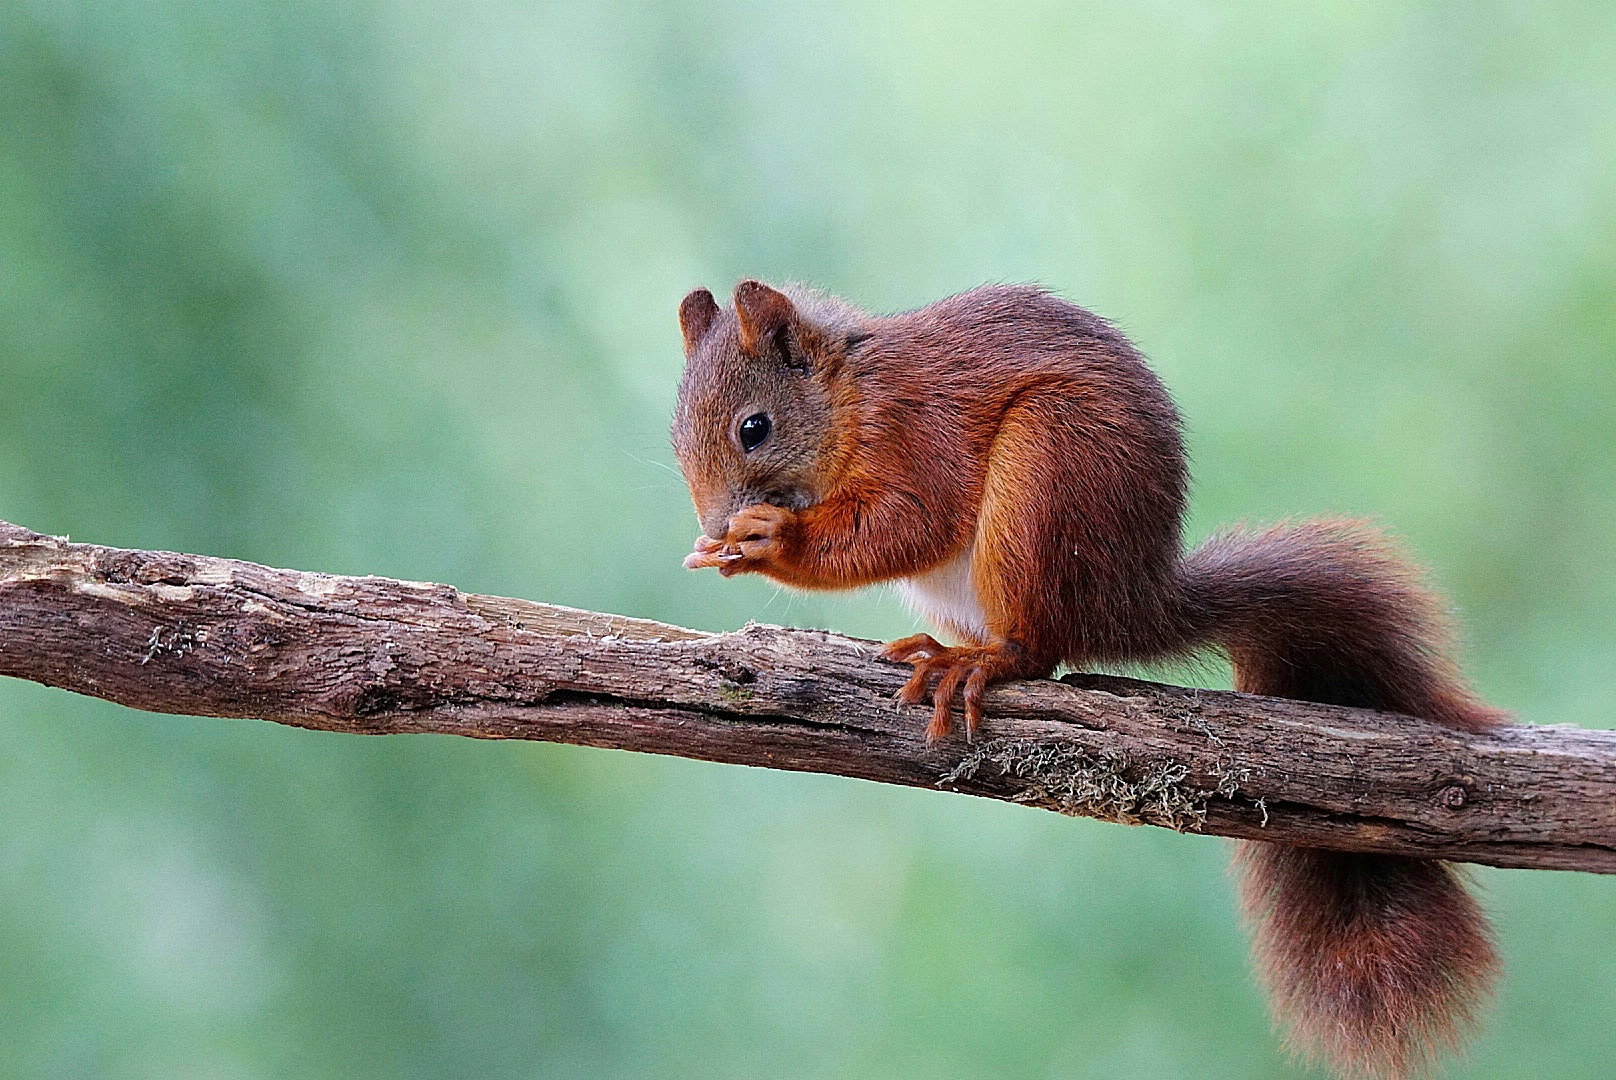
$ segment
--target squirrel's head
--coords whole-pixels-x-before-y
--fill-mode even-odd
[[[687,363],[679,389],[672,431],[673,445],[704,532],[715,540],[724,537],[730,516],[741,507],[762,502],[799,510],[818,501],[828,477],[833,442],[836,384],[847,342],[846,335],[805,316],[789,296],[756,280],[744,280],[735,288],[733,309],[722,309],[705,287],[694,290],[681,303],[679,317]]]

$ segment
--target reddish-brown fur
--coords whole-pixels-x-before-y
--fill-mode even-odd
[[[1049,675],[1057,665],[1152,661],[1215,646],[1229,652],[1242,691],[1406,712],[1469,730],[1502,720],[1470,694],[1449,658],[1443,612],[1385,540],[1356,523],[1327,521],[1224,534],[1183,556],[1180,535],[1187,480],[1177,412],[1165,390],[1126,338],[1097,316],[1035,288],[989,285],[898,316],[871,317],[829,297],[747,281],[738,285],[732,310],[698,289],[680,307],[687,362],[674,423],[674,444],[705,531],[685,565],[764,574],[789,585],[826,590],[925,575],[965,556],[979,621],[949,614],[941,621],[966,642],[950,648],[923,634],[889,644],[884,655],[916,667],[901,696],[917,703],[932,689],[932,737],[947,734],[955,698],[962,700],[968,732],[978,724],[985,687],[995,680]],[[1404,1077],[1470,1017],[1496,967],[1484,919],[1446,866],[1418,861],[1248,844],[1239,862],[1261,972],[1296,1047],[1354,1076]],[[739,439],[748,416],[770,418],[771,434],[748,452]]]

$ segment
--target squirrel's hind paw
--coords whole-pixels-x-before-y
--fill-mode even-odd
[[[897,695],[906,704],[919,704],[926,699],[933,675],[937,677],[935,688],[930,690],[933,712],[926,730],[927,742],[935,742],[951,732],[954,700],[958,697],[963,707],[967,739],[971,739],[982,721],[982,703],[987,684],[996,677],[1003,677],[1004,651],[996,646],[943,646],[929,635],[920,634],[891,643],[883,648],[881,655],[887,659],[913,664],[914,673]]]

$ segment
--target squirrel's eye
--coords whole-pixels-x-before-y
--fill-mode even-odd
[[[771,430],[771,422],[767,414],[759,413],[748,417],[741,422],[738,431],[739,440],[744,450],[750,452],[766,440]]]

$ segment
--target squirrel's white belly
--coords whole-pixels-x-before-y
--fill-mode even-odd
[[[986,638],[986,619],[972,579],[971,568],[974,549],[972,544],[951,560],[923,573],[894,581],[899,593],[918,613],[939,626],[979,637]]]

